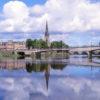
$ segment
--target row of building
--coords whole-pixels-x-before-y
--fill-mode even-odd
[[[15,50],[26,49],[26,43],[24,41],[22,42],[9,41],[7,42],[0,42],[0,50]]]

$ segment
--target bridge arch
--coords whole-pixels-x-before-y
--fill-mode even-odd
[[[84,51],[80,54],[83,55],[88,55],[88,52]]]
[[[21,56],[25,56],[25,52],[19,51],[16,53]]]
[[[100,55],[100,49],[94,49],[96,50],[92,50],[92,54],[96,55]]]
[[[77,51],[73,52],[73,55],[79,55],[79,53],[80,52]]]

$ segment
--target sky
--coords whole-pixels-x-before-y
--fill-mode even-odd
[[[38,38],[43,38],[45,30],[45,26],[47,20],[48,22],[49,31],[50,37],[50,41],[57,41],[62,40],[67,44],[71,46],[76,46],[89,45],[93,44],[98,45],[100,41],[100,0],[0,0],[0,41],[6,41],[10,40],[21,41],[28,39],[26,38],[36,39],[34,38],[40,39]]]

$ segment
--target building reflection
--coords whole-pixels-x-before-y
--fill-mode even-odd
[[[21,69],[25,68],[26,64],[24,60],[18,60],[10,59],[6,59],[4,60],[0,60],[0,69],[7,69],[11,70],[16,69]]]

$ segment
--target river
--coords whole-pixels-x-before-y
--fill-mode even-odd
[[[55,59],[43,60],[39,60],[33,61],[33,60],[29,58],[23,59],[6,59],[0,60],[0,100],[100,100],[100,59],[98,58],[93,58],[93,60],[91,62],[87,57],[79,56],[73,56],[68,59]]]

